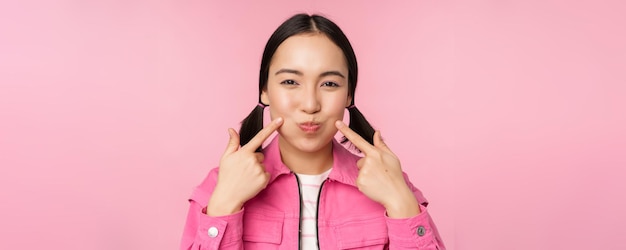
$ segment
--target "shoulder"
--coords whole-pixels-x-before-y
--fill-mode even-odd
[[[333,155],[336,161],[341,165],[347,165],[351,166],[356,167],[356,162],[363,157],[351,144],[346,145],[342,144],[335,140],[333,140]]]

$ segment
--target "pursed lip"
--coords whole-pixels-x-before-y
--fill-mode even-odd
[[[300,123],[297,125],[301,128],[300,129],[307,133],[313,133],[317,131],[321,126],[321,124],[320,123],[312,122],[303,122],[305,123]]]

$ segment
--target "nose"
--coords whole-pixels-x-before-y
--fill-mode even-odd
[[[302,111],[309,114],[313,114],[319,112],[321,108],[321,104],[319,100],[319,95],[318,91],[314,86],[313,88],[309,87],[302,91],[303,92],[300,103]]]

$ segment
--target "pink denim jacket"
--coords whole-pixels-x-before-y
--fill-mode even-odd
[[[277,137],[264,150],[266,171],[271,174],[268,186],[255,197],[245,203],[242,210],[232,215],[213,217],[206,215],[206,206],[217,181],[218,168],[212,169],[206,178],[193,192],[190,198],[190,207],[180,249],[299,249],[300,206],[301,202],[297,177],[281,160]],[[359,191],[355,183],[358,173],[356,163],[359,158],[333,139],[333,167],[327,180],[322,184],[319,198],[317,222],[319,249],[446,249],[426,208],[427,202],[420,191],[407,181],[420,204],[421,214],[405,219],[393,219],[386,216],[385,207],[371,200]]]

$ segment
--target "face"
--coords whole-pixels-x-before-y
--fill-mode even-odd
[[[262,102],[269,105],[270,115],[273,119],[283,116],[284,122],[278,131],[282,144],[287,143],[291,148],[305,152],[316,152],[328,146],[336,133],[335,121],[343,119],[345,108],[350,105],[351,99],[348,95],[348,69],[344,55],[340,48],[323,34],[303,34],[289,37],[277,49],[270,63],[267,86],[261,95]]]

